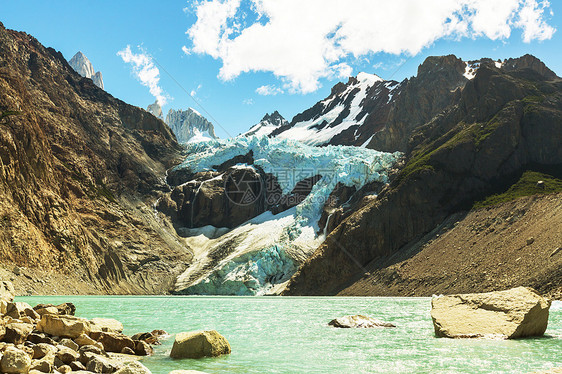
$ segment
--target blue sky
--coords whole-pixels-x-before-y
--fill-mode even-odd
[[[466,60],[488,57],[500,59],[531,53],[543,60],[558,76],[562,74],[562,45],[560,31],[562,16],[562,1],[502,0],[507,8],[482,9],[488,0],[402,0],[384,1],[362,0],[273,0],[145,1],[22,1],[0,0],[0,20],[6,27],[27,32],[44,44],[61,51],[68,60],[80,49],[103,74],[106,91],[129,103],[145,108],[156,99],[133,73],[131,63],[127,63],[117,54],[129,45],[131,54],[148,56],[159,73],[157,84],[167,102],[163,110],[194,107],[215,124],[217,134],[222,137],[242,133],[261,119],[265,113],[277,110],[288,119],[327,96],[334,84],[362,71],[379,74],[382,78],[400,80],[415,75],[418,65],[429,55],[454,54]],[[189,96],[193,94],[200,106]]]

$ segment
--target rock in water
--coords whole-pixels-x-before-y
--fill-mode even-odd
[[[550,305],[550,301],[543,298],[533,288],[518,287],[505,291],[471,294],[462,294],[433,297],[431,303],[432,307],[431,312],[436,336],[441,337],[459,338],[472,337],[499,336],[512,339],[530,336],[542,336],[547,328]]]
[[[190,358],[213,357],[231,353],[231,348],[227,340],[215,330],[208,331],[184,332],[176,334],[175,340],[170,355],[173,358]]]
[[[394,324],[381,321],[366,316],[360,315],[350,315],[334,319],[328,323],[328,325],[339,328],[363,328],[386,327],[396,327]]]

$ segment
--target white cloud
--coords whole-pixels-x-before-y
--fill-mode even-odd
[[[273,85],[264,85],[257,88],[256,91],[259,95],[268,96],[280,94],[284,93],[284,91],[280,88]]]
[[[191,53],[191,51],[184,45],[183,47],[182,45],[182,50],[185,54],[189,56]]]
[[[167,101],[166,95],[159,85],[160,76],[159,75],[159,69],[154,64],[150,55],[141,50],[139,53],[133,53],[129,44],[127,47],[117,53],[122,59],[126,63],[132,64],[132,73],[141,83],[143,85],[149,88],[150,92],[156,99],[161,106],[165,105]]]
[[[545,21],[545,13],[551,5],[545,0],[427,0],[423,1],[397,0],[390,1],[356,0],[343,1],[339,0],[247,0],[251,6],[241,6],[241,0],[203,0],[195,4],[194,11],[198,20],[186,31],[192,42],[191,52],[209,55],[222,61],[219,78],[226,81],[234,79],[242,73],[262,71],[272,72],[284,82],[284,88],[291,92],[311,92],[317,89],[321,78],[352,75],[352,68],[348,60],[375,53],[402,54],[415,55],[441,38],[485,37],[494,40],[509,38],[513,29],[522,29],[524,42],[549,39],[556,30]]]
[[[198,92],[202,87],[202,86],[200,83],[195,89],[191,90],[190,94],[192,97],[196,96]]]
[[[250,98],[246,98],[248,99],[245,99],[241,102],[245,105],[252,105],[254,104],[254,100]]]

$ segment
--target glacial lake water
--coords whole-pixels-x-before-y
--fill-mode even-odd
[[[213,374],[226,373],[525,373],[562,366],[562,302],[555,302],[551,309],[546,337],[520,340],[448,339],[435,337],[430,315],[430,298],[336,297],[244,297],[160,296],[143,297],[127,296],[31,296],[16,298],[31,304],[72,302],[77,306],[77,315],[88,318],[99,317],[116,318],[124,324],[126,334],[163,329],[172,334],[179,332],[206,329],[215,329],[225,336],[231,344],[233,354],[217,358],[173,360],[168,357],[173,341],[173,337],[155,348],[155,355],[141,360],[154,374],[166,374],[175,369],[198,370]],[[348,314],[362,314],[393,323],[398,328],[380,329],[336,329],[326,325],[331,319]]]

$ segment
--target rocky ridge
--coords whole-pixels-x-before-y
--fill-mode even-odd
[[[69,62],[70,66],[78,73],[82,76],[88,78],[92,79],[93,83],[100,88],[104,89],[103,77],[101,72],[95,72],[94,68],[92,64],[89,60],[83,53],[79,51],[73,56]]]
[[[405,163],[390,185],[371,201],[345,219],[299,270],[290,282],[287,294],[335,294],[361,277],[372,264],[389,258],[410,243],[414,243],[441,223],[451,214],[470,207],[474,201],[502,190],[513,183],[528,169],[559,171],[562,164],[561,144],[562,112],[561,80],[533,56],[524,56],[499,66],[493,61],[482,60],[474,76],[444,99],[451,103],[436,115],[426,119],[420,118],[423,124],[410,128],[390,123],[385,128],[395,130],[384,136],[392,146],[394,133],[400,133],[408,139]],[[450,56],[429,58],[420,66],[418,78],[437,69],[439,76],[448,72],[459,75],[466,69],[467,64]],[[548,292],[559,286],[561,279],[557,278],[542,290]],[[428,94],[413,96],[409,100],[426,100],[432,96]],[[372,140],[376,145],[381,138]]]
[[[198,112],[192,108],[188,108],[186,111],[170,109],[166,117],[166,122],[177,137],[178,142],[183,143],[208,140],[217,138],[214,131],[214,127],[211,122],[210,122]]]
[[[272,114],[266,113],[260,122],[250,128],[251,129],[241,136],[257,136],[268,135],[280,127],[288,125],[288,121],[277,111],[274,111]]]
[[[23,293],[40,289],[46,293],[76,292],[89,293],[165,293],[170,289],[177,273],[183,271],[190,259],[188,249],[175,232],[155,217],[152,204],[155,191],[168,189],[163,179],[166,169],[179,162],[181,149],[168,126],[148,113],[114,98],[74,71],[60,53],[44,47],[34,38],[27,34],[6,29],[0,24],[0,185],[0,259],[3,265],[1,271],[14,281]],[[47,284],[36,277],[46,274],[67,279],[59,287],[55,282]]]

